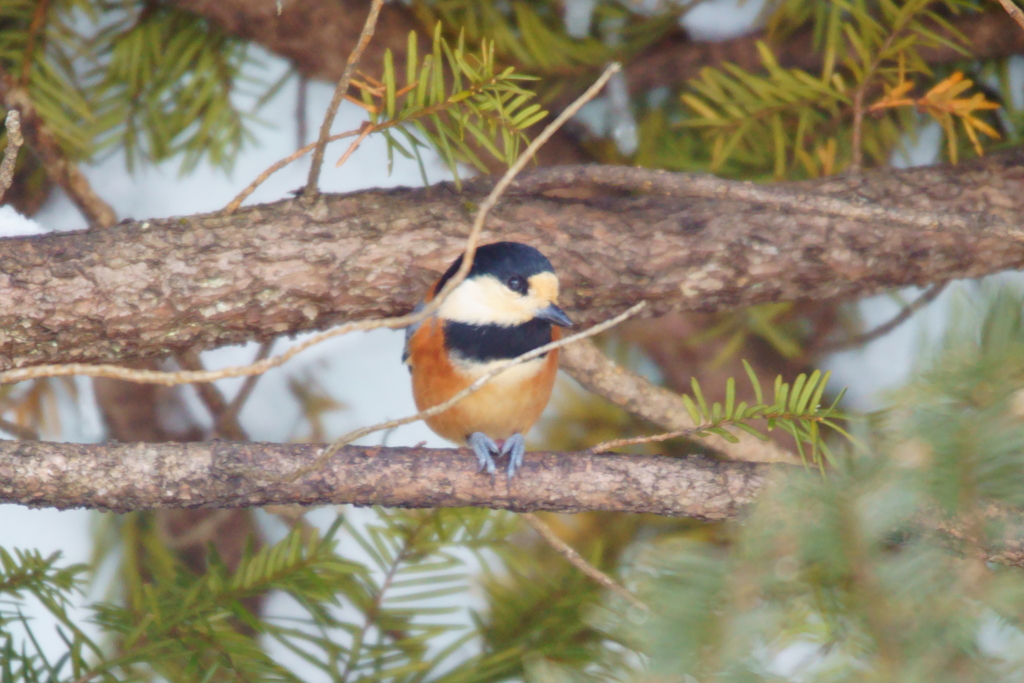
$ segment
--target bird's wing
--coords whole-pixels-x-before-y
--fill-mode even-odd
[[[418,322],[405,328],[405,343],[402,356],[402,362],[408,364],[409,362],[409,347],[411,338],[423,323],[423,321]],[[413,308],[412,314],[418,313],[420,311],[425,307],[426,302],[421,302]]]

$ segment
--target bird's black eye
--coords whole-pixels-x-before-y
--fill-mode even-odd
[[[507,286],[514,291],[521,294],[526,294],[527,290],[527,283],[525,279],[519,276],[513,276],[507,280]]]

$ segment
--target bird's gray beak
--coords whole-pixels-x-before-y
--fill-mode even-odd
[[[543,320],[562,327],[571,327],[573,323],[563,310],[553,303],[536,313],[536,318]]]

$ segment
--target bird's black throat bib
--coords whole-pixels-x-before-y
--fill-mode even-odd
[[[514,326],[480,325],[449,321],[444,322],[445,344],[449,351],[466,360],[478,362],[487,362],[514,358],[546,344],[552,342],[552,325],[546,321],[535,319],[526,323]]]

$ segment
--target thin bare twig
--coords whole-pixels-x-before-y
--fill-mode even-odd
[[[610,440],[599,443],[589,448],[588,452],[597,454],[606,452],[613,448],[649,443],[655,443],[682,437],[697,436],[703,439],[715,435],[710,430],[716,427],[722,428],[742,424],[742,420],[723,420],[717,423],[704,423],[694,427],[656,434]],[[758,419],[795,420],[806,420],[820,424],[826,416],[810,416],[791,413],[776,413],[769,416],[762,416]],[[762,459],[754,462],[764,462]]]
[[[358,148],[367,137],[375,131],[374,126],[367,121],[363,123],[363,128],[358,137],[352,142],[344,153],[336,163],[335,167],[341,167]]]
[[[307,145],[307,131],[308,125],[307,120],[308,98],[308,89],[309,79],[305,76],[300,74],[298,78],[298,84],[296,100],[296,127],[297,147],[301,148]]]
[[[299,353],[328,339],[354,331],[382,328],[401,328],[417,322],[411,315],[382,320],[374,319],[353,322],[314,336],[290,348],[282,354],[243,366],[232,366],[216,370],[190,371],[165,371],[129,368],[117,365],[101,364],[72,364],[46,365],[17,369],[0,373],[0,385],[41,377],[78,375],[114,379],[138,383],[145,383],[171,386],[201,382],[210,382],[224,378],[257,375],[282,365]]]
[[[30,440],[32,441],[39,440],[39,435],[33,430],[27,427],[24,427],[14,422],[0,416],[0,430],[9,434],[20,440]]]
[[[133,369],[111,364],[87,364],[81,363],[37,366],[0,372],[0,385],[40,377],[78,375],[116,379],[139,383],[150,383],[168,386],[200,382],[210,382],[221,378],[256,375],[281,365],[300,352],[325,340],[351,332],[383,328],[396,329],[416,324],[433,314],[452,290],[465,279],[472,265],[473,257],[487,214],[517,174],[557,129],[600,91],[612,74],[621,69],[621,64],[611,64],[591,87],[553,121],[526,149],[481,203],[466,241],[462,265],[458,271],[423,309],[405,316],[383,319],[371,319],[351,322],[314,336],[276,356],[243,366],[233,366],[214,371],[180,372]]]
[[[888,321],[871,330],[840,341],[822,344],[817,350],[821,352],[833,352],[840,351],[861,346],[884,336],[909,319],[917,312],[937,298],[944,290],[948,283],[936,283],[930,287],[915,300],[904,307],[898,314]]]
[[[215,433],[230,439],[240,441],[249,441],[249,436],[234,417],[226,419],[228,408],[228,404],[219,388],[213,383],[194,383],[197,393],[210,414],[214,424]],[[189,371],[201,371],[206,370],[199,354],[194,349],[176,354],[176,359],[182,368]]]
[[[38,0],[29,29],[28,39],[22,57],[21,69],[19,80],[19,87],[27,87],[29,83],[36,49],[47,18],[52,0]]]
[[[217,425],[217,430],[222,431],[221,426],[222,422],[234,421],[237,422],[241,411],[256,385],[262,375],[249,375],[244,381],[240,389],[232,399],[224,412],[219,419]],[[262,342],[253,362],[261,361],[268,357],[273,346],[273,341]]]
[[[221,526],[232,519],[237,511],[232,509],[209,510],[211,514],[189,529],[182,535],[175,537],[168,534],[163,534],[163,542],[169,550],[180,550],[194,546],[204,546],[216,536]]]
[[[568,562],[601,585],[623,598],[635,606],[647,612],[650,608],[629,591],[609,576],[589,563],[574,549],[564,541],[545,523],[534,514],[528,512],[520,514],[522,518],[557,552],[563,556]]]
[[[313,142],[301,148],[270,166],[231,201],[221,212],[225,215],[230,215],[239,208],[243,201],[249,197],[254,191],[274,173],[317,147],[318,142]],[[359,135],[358,139],[351,144],[335,166],[341,166],[356,150],[369,135],[400,125],[404,122],[399,119],[392,119],[372,126],[367,120],[357,129],[334,135],[328,138],[328,142]],[[444,103],[428,107],[417,114],[417,118],[427,116],[445,107],[448,103]],[[356,104],[362,104],[356,100]]]
[[[0,201],[2,201],[5,194],[13,182],[16,162],[18,153],[24,141],[21,132],[19,111],[13,108],[8,111],[5,121],[5,125],[7,136],[7,142],[2,162],[0,162]]]
[[[1014,4],[1013,0],[999,0],[1000,3],[1013,20],[1024,30],[1024,13],[1019,7]]]
[[[348,57],[345,68],[337,86],[325,116],[316,145],[306,186],[302,195],[308,198],[314,197],[318,192],[318,182],[326,147],[332,126],[340,104],[348,90],[352,76],[362,54],[373,35],[383,0],[373,0],[366,22],[355,47]]]
[[[863,163],[862,137],[864,114],[864,98],[876,72],[882,62],[882,56],[889,48],[894,40],[905,28],[905,24],[893,28],[882,45],[876,53],[870,65],[864,72],[862,81],[854,92],[853,101],[853,115],[851,149],[851,161],[848,171],[856,175],[861,172]]]
[[[248,186],[239,193],[221,212],[225,215],[230,215],[239,208],[243,201],[247,198],[264,182],[273,174],[312,150],[319,144],[315,142],[300,148],[290,155],[274,163],[264,171]],[[327,141],[334,141],[353,136],[359,133],[358,129],[331,136]]]

